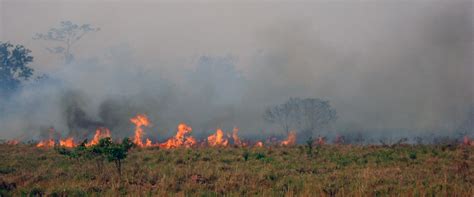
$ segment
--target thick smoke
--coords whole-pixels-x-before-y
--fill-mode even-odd
[[[145,130],[150,138],[163,139],[170,136],[178,123],[184,122],[193,127],[194,136],[203,137],[219,127],[229,131],[235,126],[239,127],[242,135],[249,137],[283,134],[282,129],[264,122],[262,116],[265,107],[281,103],[291,97],[311,97],[329,100],[340,117],[325,134],[367,132],[377,135],[416,135],[423,131],[452,134],[465,123],[474,100],[473,19],[472,1],[362,2],[303,2],[297,3],[275,2],[170,3],[132,2],[102,2],[10,1],[1,2],[0,40],[25,45],[34,51],[36,71],[50,75],[48,79],[29,83],[10,99],[1,101],[3,111],[0,115],[0,138],[36,138],[52,127],[64,135],[89,137],[97,127],[108,127],[116,137],[131,136],[133,127],[128,119],[139,113],[146,113],[154,124]],[[31,36],[57,24],[62,20],[90,23],[101,27],[101,31],[86,36],[75,49],[76,61],[67,65],[59,63],[58,57],[45,53],[44,47],[52,43],[32,41]],[[33,18],[11,17],[27,11]],[[41,11],[56,8],[62,12],[55,13]],[[110,5],[116,10],[104,16]]]

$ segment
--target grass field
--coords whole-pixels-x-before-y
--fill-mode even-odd
[[[59,154],[53,149],[36,148],[32,145],[0,145],[0,196],[44,195],[49,196],[170,196],[287,196],[474,196],[474,147],[421,145],[417,146],[403,145],[395,147],[368,146],[330,145],[314,148],[310,154],[308,148],[302,145],[291,147],[242,148],[215,148],[175,149],[167,150],[154,148],[132,149],[124,161],[123,176],[119,176],[112,163],[105,163],[84,159],[72,159]]]

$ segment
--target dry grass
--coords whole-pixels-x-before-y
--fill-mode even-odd
[[[377,196],[474,196],[474,147],[402,146],[392,148],[372,146],[343,146],[329,145],[321,147],[310,155],[304,146],[285,148],[279,147],[246,149],[242,148],[207,148],[166,150],[152,149],[133,149],[124,163],[123,177],[120,179],[111,163],[107,163],[102,169],[98,169],[95,161],[70,159],[58,154],[52,149],[39,149],[29,145],[0,145],[0,196],[42,195],[59,196],[185,196],[189,195],[220,196]]]

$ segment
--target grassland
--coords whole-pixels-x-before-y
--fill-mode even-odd
[[[395,147],[369,146],[327,145],[316,148],[310,153],[308,148],[302,145],[293,147],[240,148],[206,148],[165,150],[161,149],[133,149],[125,160],[122,176],[119,176],[112,163],[105,163],[84,159],[71,159],[59,154],[53,149],[42,149],[29,145],[0,145],[0,196],[24,196],[28,195],[63,196],[191,196],[313,196],[474,196],[474,147],[421,145],[417,146],[404,145]]]

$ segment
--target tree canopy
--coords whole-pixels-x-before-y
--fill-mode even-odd
[[[65,63],[70,63],[74,58],[72,51],[72,47],[85,35],[90,32],[95,32],[100,30],[100,28],[95,28],[88,24],[83,24],[81,25],[75,24],[70,21],[60,21],[60,27],[56,28],[52,28],[47,31],[49,32],[43,33],[37,33],[32,39],[38,40],[55,41],[61,43],[56,46],[51,48],[47,48],[48,51],[52,53],[59,54],[63,55]]]
[[[27,80],[33,75],[34,70],[27,65],[33,61],[33,56],[30,55],[31,51],[20,44],[15,46],[8,42],[0,42],[0,96],[6,96],[10,94],[17,89],[20,85],[22,81]]]
[[[275,123],[282,127],[287,133],[291,130],[295,130],[300,133],[310,136],[324,128],[337,119],[336,110],[330,106],[329,101],[323,100],[316,98],[307,98],[303,99],[299,98],[291,98],[283,104],[272,106],[267,108],[264,114],[265,120],[270,123]]]

